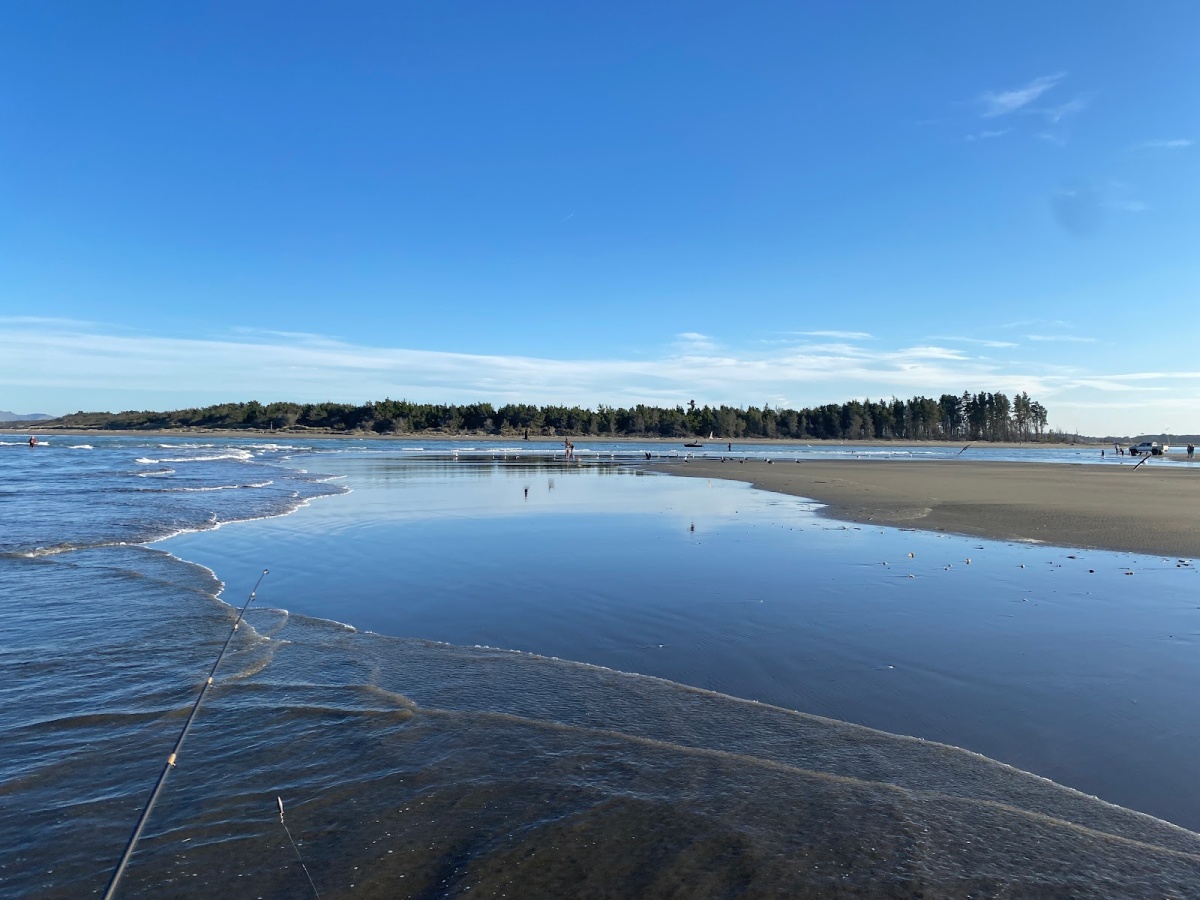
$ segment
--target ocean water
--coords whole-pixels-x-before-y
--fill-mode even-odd
[[[639,474],[634,463],[654,446],[588,445],[569,466],[558,449],[373,441],[264,442],[55,436],[47,447],[1,446],[0,594],[7,636],[0,649],[0,895],[50,897],[98,896],[236,613],[262,568],[272,570],[223,664],[122,884],[122,896],[304,896],[309,886],[279,821],[276,796],[321,896],[1192,896],[1200,881],[1200,827],[1196,742],[1200,582],[1191,561],[1013,545],[842,524],[817,517],[812,504],[739,485]]]

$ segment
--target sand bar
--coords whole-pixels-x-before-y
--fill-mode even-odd
[[[1135,471],[1132,465],[1088,465],[962,461],[873,461],[856,460],[787,462],[696,460],[651,465],[654,470],[680,475],[746,481],[758,488],[809,498],[825,505],[821,514],[840,520],[954,533],[1001,540],[1036,541],[1059,546],[1115,550],[1185,558],[1200,557],[1200,467],[1166,467],[1150,461]]]

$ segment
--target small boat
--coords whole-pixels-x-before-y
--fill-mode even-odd
[[[683,444],[687,448],[701,448],[705,445],[699,441],[693,441]]]

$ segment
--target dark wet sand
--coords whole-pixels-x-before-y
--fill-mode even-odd
[[[809,498],[826,505],[821,514],[842,520],[961,534],[1000,540],[1038,541],[1049,544],[1185,557],[1200,557],[1200,469],[1164,467],[1152,460],[1134,471],[1133,465],[1082,465],[951,460],[911,462],[861,460],[788,462],[695,460],[654,465],[653,470],[694,477],[721,478],[750,482],[757,488]]]

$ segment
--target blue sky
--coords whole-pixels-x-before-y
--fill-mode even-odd
[[[1200,224],[1199,5],[1192,3],[606,3],[113,3],[19,2],[6,5],[0,55],[0,407],[18,412],[177,407],[244,399],[472,401],[626,405],[633,402],[803,406],[863,398],[1024,389],[1049,408],[1052,427],[1092,434],[1200,431]]]

